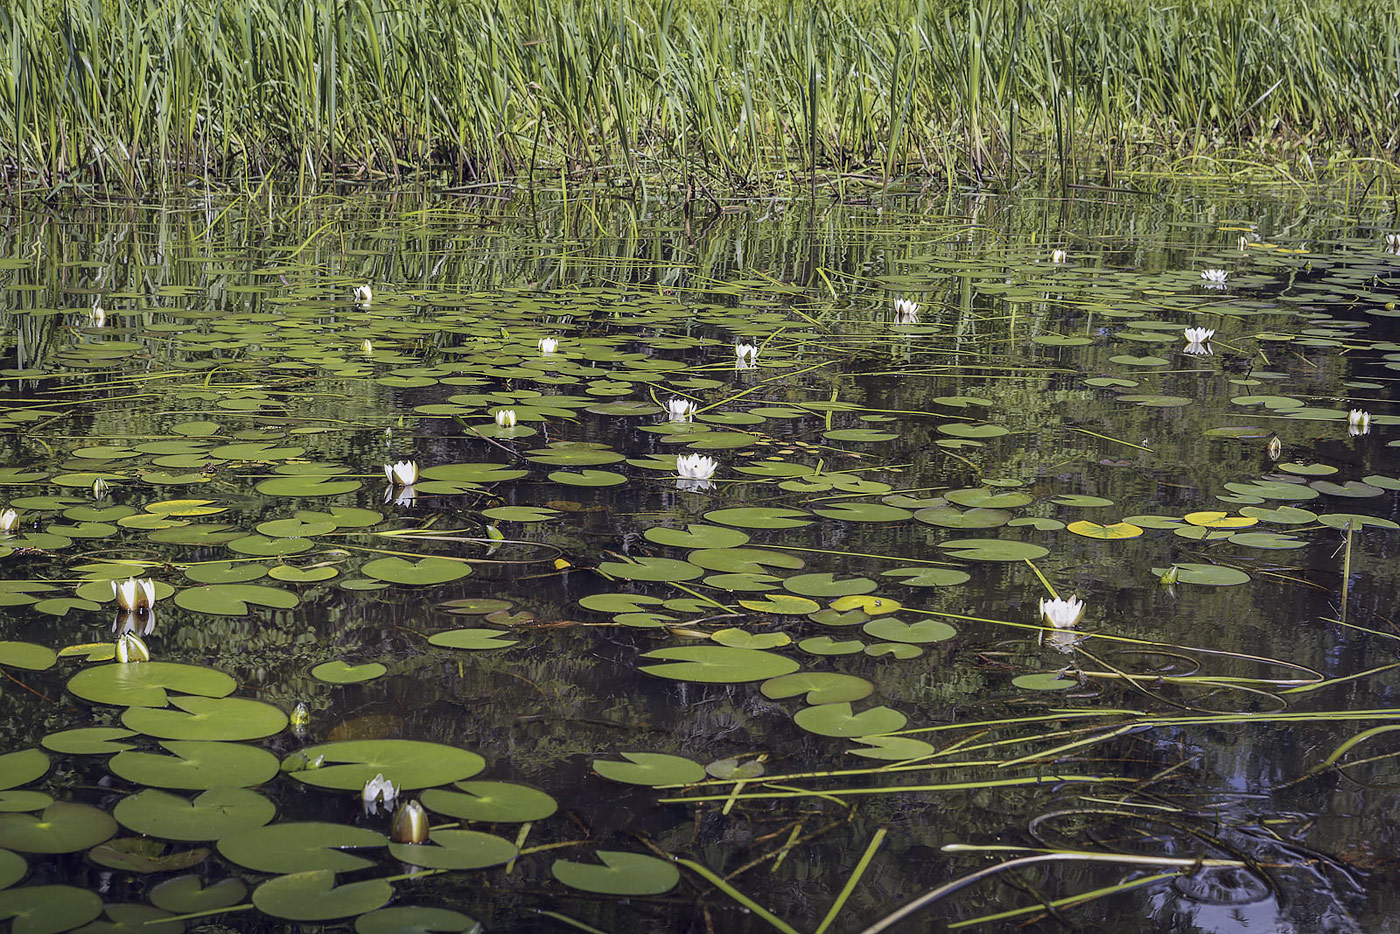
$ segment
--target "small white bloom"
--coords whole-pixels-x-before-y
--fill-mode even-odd
[[[1187,328],[1184,333],[1185,340],[1191,344],[1204,344],[1213,337],[1215,330],[1206,328]]]
[[[373,345],[371,340],[367,339],[362,342],[362,352],[367,355],[372,354],[373,352]]]
[[[917,302],[906,298],[899,298],[894,301],[893,308],[896,319],[915,316],[916,318],[919,306]]]
[[[705,492],[716,488],[716,484],[709,480],[694,479],[681,477],[675,480],[675,486],[678,491],[690,493]]]
[[[517,416],[515,410],[511,409],[501,409],[496,412],[495,417],[496,424],[501,428],[514,428],[517,423]]]
[[[1214,355],[1210,344],[1198,343],[1193,342],[1186,345],[1183,352],[1190,355],[1203,356]]]
[[[1280,438],[1275,434],[1268,443],[1266,450],[1271,460],[1276,462],[1280,458],[1282,451],[1282,443]]]
[[[362,306],[367,306],[372,302],[373,294],[370,285],[364,285],[362,286],[357,286],[354,293],[355,301]]]
[[[148,636],[156,629],[157,612],[153,607],[140,611],[134,611],[118,610],[112,626],[113,633],[119,636],[126,633],[132,633],[142,636]]]
[[[133,633],[124,633],[117,639],[115,653],[116,661],[122,663],[132,663],[150,661],[149,649],[141,638]]]
[[[131,612],[139,612],[150,609],[156,600],[154,582],[148,578],[137,579],[130,578],[120,583],[115,580],[110,581],[114,596],[122,609]]]
[[[1241,235],[1238,239],[1238,248],[1241,253],[1247,252],[1248,248],[1252,242],[1249,235]]]
[[[554,354],[558,351],[559,341],[555,338],[547,337],[541,338],[538,342],[538,348],[541,354],[548,355]]]
[[[2,512],[0,512],[0,533],[11,534],[15,531],[19,523],[19,516],[16,510],[7,508]]]
[[[709,480],[716,471],[718,464],[716,460],[708,456],[697,454],[677,456],[677,471],[681,478],[697,480]]]
[[[381,804],[388,806],[392,804],[399,793],[399,789],[381,773],[366,781],[362,794],[363,802],[368,805]]]
[[[1385,235],[1384,239],[1385,249],[1392,253],[1400,253],[1400,233],[1390,233]]]
[[[1219,284],[1224,284],[1228,277],[1228,273],[1225,269],[1207,269],[1200,273],[1201,279],[1208,283]]]
[[[410,486],[415,483],[418,477],[418,467],[416,462],[406,460],[390,465],[384,465],[384,470],[386,477],[390,483],[397,487],[403,487]]]
[[[1051,600],[1041,599],[1039,605],[1042,617],[1051,625],[1057,628],[1067,629],[1075,626],[1084,615],[1085,605],[1076,596],[1066,600],[1057,597]]]
[[[102,478],[98,477],[93,482],[92,489],[94,498],[100,500],[104,498],[108,495],[110,488],[108,483]]]
[[[696,403],[690,400],[675,398],[671,398],[664,404],[668,420],[675,422],[689,422],[697,412],[698,407]]]
[[[1370,419],[1371,418],[1368,412],[1358,409],[1353,409],[1349,411],[1348,420],[1348,425],[1349,433],[1353,435],[1363,435],[1369,433]]]
[[[1056,249],[1052,251],[1051,258],[1051,262],[1054,264],[1063,264],[1067,262],[1067,251],[1062,249]]]
[[[742,370],[755,368],[758,354],[758,347],[754,345],[746,343],[740,343],[735,346],[736,356],[736,368]]]
[[[103,327],[105,324],[105,311],[95,299],[89,314],[89,324],[93,327]]]

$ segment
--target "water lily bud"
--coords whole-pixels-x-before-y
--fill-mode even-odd
[[[1178,582],[1179,574],[1179,567],[1173,564],[1168,570],[1159,577],[1159,582],[1164,585],[1173,585]]]
[[[1275,434],[1268,443],[1267,452],[1271,460],[1276,461],[1280,458],[1282,451],[1282,443],[1280,438]]]
[[[100,500],[107,496],[110,488],[108,483],[102,478],[98,477],[93,482],[92,489],[94,498]]]
[[[304,702],[298,702],[289,716],[289,723],[293,730],[304,730],[309,725],[310,714],[308,709]]]
[[[410,800],[399,807],[393,819],[390,837],[392,842],[404,844],[422,844],[429,840],[429,824],[427,814],[417,800]]]
[[[142,639],[133,633],[125,633],[117,639],[115,653],[116,661],[122,663],[133,663],[150,661],[150,651]]]

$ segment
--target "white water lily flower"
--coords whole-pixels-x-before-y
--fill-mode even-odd
[[[1201,328],[1187,328],[1184,333],[1185,340],[1191,344],[1203,344],[1210,340],[1215,333],[1215,329]]]
[[[149,661],[151,656],[148,648],[142,639],[133,633],[125,633],[116,640],[115,657],[118,663],[133,663]]]
[[[132,633],[143,636],[148,636],[156,629],[157,613],[153,607],[140,611],[134,611],[118,610],[112,628],[113,633],[119,636],[126,633]]]
[[[893,308],[896,319],[911,317],[917,317],[919,306],[917,302],[906,298],[896,298],[893,304]]]
[[[383,466],[385,474],[390,483],[397,487],[405,487],[413,485],[418,478],[418,466],[415,461],[405,461]]]
[[[367,355],[372,354],[373,352],[373,345],[371,340],[367,339],[362,342],[362,352]]]
[[[515,410],[511,409],[503,409],[497,411],[495,415],[495,422],[501,428],[514,428],[517,423],[517,416]]]
[[[130,578],[120,583],[115,580],[110,581],[114,596],[122,609],[131,612],[139,612],[150,609],[156,600],[154,581],[148,578]]]
[[[1052,251],[1051,258],[1051,262],[1055,264],[1063,264],[1067,262],[1067,251],[1062,249],[1056,249]]]
[[[1384,239],[1385,249],[1390,252],[1395,253],[1400,253],[1400,233],[1391,233],[1385,235]]]
[[[1252,241],[1248,235],[1241,235],[1238,239],[1238,248],[1241,253],[1247,252],[1248,248]]]
[[[89,314],[89,324],[93,327],[103,327],[105,324],[105,311],[95,299]]]
[[[391,805],[398,795],[400,789],[396,786],[380,772],[374,778],[367,780],[363,788],[362,797],[364,804],[378,804]]]
[[[356,302],[363,306],[371,304],[373,297],[372,291],[370,285],[364,285],[355,287],[354,295]]]
[[[689,422],[697,412],[698,406],[694,401],[677,398],[671,398],[664,404],[668,420],[678,422]]]
[[[1217,284],[1224,284],[1229,276],[1226,270],[1212,268],[1214,269],[1207,269],[1200,273],[1201,279],[1208,283]]]
[[[425,811],[416,800],[410,800],[399,808],[393,819],[390,836],[391,842],[403,844],[423,844],[429,841],[429,822]]]
[[[559,341],[555,338],[547,337],[541,338],[538,342],[538,348],[541,354],[548,355],[554,354],[558,351]]]
[[[1349,411],[1348,420],[1348,428],[1351,435],[1363,435],[1369,433],[1370,419],[1371,417],[1368,412],[1358,409],[1353,409]]]
[[[1041,599],[1039,605],[1042,617],[1051,625],[1057,628],[1066,629],[1074,627],[1084,615],[1085,604],[1076,597],[1065,600],[1058,597],[1050,600]]]
[[[754,345],[746,343],[740,343],[735,346],[736,358],[736,369],[752,369],[756,367],[756,361],[758,354],[758,347]]]
[[[108,483],[102,478],[98,477],[93,482],[92,489],[94,498],[100,500],[108,495],[110,488]]]
[[[5,509],[0,515],[0,533],[8,534],[12,534],[18,526],[19,520],[19,516],[16,510],[12,509]]]
[[[696,454],[678,455],[676,463],[677,471],[681,478],[696,480],[709,480],[716,471],[718,464],[716,460],[708,456]]]
[[[1213,351],[1209,344],[1197,343],[1188,343],[1183,350],[1183,352],[1190,355],[1203,356],[1213,355]]]
[[[1282,443],[1280,438],[1275,434],[1269,441],[1266,449],[1267,453],[1271,460],[1276,462],[1280,458],[1282,451]]]

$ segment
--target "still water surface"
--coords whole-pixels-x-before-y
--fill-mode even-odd
[[[4,451],[0,503],[19,512],[3,556],[5,749],[0,765],[0,911],[20,930],[285,930],[299,924],[357,931],[861,931],[923,892],[995,863],[1048,850],[1098,855],[997,874],[955,891],[890,930],[1396,931],[1393,733],[1381,732],[1326,760],[1349,736],[1397,723],[1396,548],[1400,259],[1384,249],[1389,215],[1316,194],[1186,188],[1141,195],[896,198],[861,206],[766,202],[715,219],[602,197],[477,199],[355,194],[10,212],[0,242]],[[380,772],[429,809],[430,843],[389,845],[393,810],[362,805],[361,786]],[[124,617],[107,582],[134,576],[156,581],[155,609]],[[1043,629],[1038,604],[1054,594],[1086,604],[1073,629]],[[114,631],[144,632],[152,662],[112,662]],[[713,477],[678,478],[676,456],[713,457]],[[407,488],[386,481],[383,465],[414,460],[420,476]],[[773,914],[767,921],[695,870],[698,864]],[[1188,345],[1185,328],[1214,329],[1204,345]],[[1018,849],[945,853],[949,843]]]

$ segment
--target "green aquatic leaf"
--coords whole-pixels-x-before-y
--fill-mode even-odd
[[[485,768],[485,760],[475,753],[455,747],[432,742],[396,739],[338,741],[308,747],[300,752],[310,761],[324,755],[324,763],[320,768],[291,772],[293,777],[306,784],[323,788],[360,792],[367,781],[381,773],[404,791],[409,791],[446,784],[473,776]]]
[[[209,615],[244,616],[248,614],[250,605],[282,609],[289,609],[298,605],[301,600],[295,593],[266,585],[229,583],[206,585],[184,589],[175,594],[174,603],[184,609]]]
[[[1049,550],[1041,546],[1025,542],[1001,539],[958,539],[941,542],[939,547],[949,552],[952,557],[974,561],[1008,562],[1030,560],[1036,560],[1049,554]]]
[[[29,784],[44,776],[49,770],[50,758],[42,749],[29,748],[0,755],[0,790],[6,790]]]
[[[864,648],[864,653],[871,657],[890,657],[900,660],[906,660],[918,657],[923,654],[923,650],[920,646],[910,643],[894,643],[886,642],[869,645]]]
[[[1177,579],[1179,583],[1213,586],[1231,586],[1248,582],[1250,578],[1246,572],[1234,568],[1198,563],[1180,563],[1173,566],[1178,570]],[[1170,569],[1153,567],[1150,571],[1159,578]]]
[[[483,832],[467,830],[439,830],[432,833],[428,844],[407,844],[389,843],[389,853],[404,863],[430,869],[474,870],[507,863],[518,855],[518,848],[511,842],[501,837]]]
[[[888,707],[877,706],[858,713],[853,712],[850,702],[836,702],[807,707],[794,713],[794,722],[803,729],[819,735],[835,737],[853,737],[894,732],[903,728],[908,721],[905,715]]]
[[[397,906],[373,911],[356,917],[355,934],[469,934],[480,929],[479,923],[471,917],[456,911],[440,908],[412,906]]]
[[[415,562],[399,557],[387,557],[368,561],[361,570],[367,577],[391,583],[429,586],[458,580],[471,574],[473,570],[469,564],[438,557],[427,557]]]
[[[102,913],[103,903],[101,897],[88,890],[66,885],[34,885],[0,891],[0,920],[11,919],[11,934],[56,934],[73,929],[92,921]]]
[[[130,744],[117,741],[139,735],[131,730],[108,727],[87,727],[57,732],[46,735],[40,743],[50,751],[72,755],[109,755],[135,747]]]
[[[910,737],[898,736],[864,736],[852,738],[856,742],[865,745],[865,749],[855,748],[846,750],[846,754],[883,761],[903,761],[927,758],[937,751],[931,744]]]
[[[820,605],[805,597],[783,593],[774,593],[762,600],[738,600],[740,606],[753,612],[777,615],[807,615],[820,609]]]
[[[276,813],[276,805],[269,799],[246,788],[217,785],[190,800],[158,789],[147,789],[119,800],[113,812],[114,818],[124,827],[134,832],[160,838],[191,842],[214,841],[235,832],[259,827],[271,823]]]
[[[204,880],[198,875],[190,874],[163,881],[149,890],[148,897],[155,906],[163,910],[181,914],[215,910],[241,904],[247,893],[247,887],[240,879],[227,878],[204,885]]]
[[[158,707],[131,707],[122,714],[122,723],[128,729],[161,739],[234,741],[258,739],[281,732],[287,726],[287,715],[273,705],[251,699],[227,697],[219,698],[193,696],[171,698],[171,703],[180,710]]]
[[[811,524],[812,520],[808,514],[797,510],[775,507],[739,507],[715,510],[705,513],[705,518],[713,522],[745,529],[782,529],[803,527]]]
[[[508,634],[501,630],[482,628],[462,628],[433,634],[428,640],[430,644],[441,647],[468,650],[485,650],[505,648],[518,643],[516,639],[500,638]]]
[[[972,576],[966,572],[954,569],[921,567],[902,567],[881,572],[881,576],[893,578],[905,586],[920,587],[954,586],[967,582]]]
[[[1023,675],[1014,678],[1012,682],[1014,686],[1025,690],[1044,691],[1059,691],[1078,686],[1078,682],[1058,672],[1049,672]]]
[[[238,686],[231,676],[211,668],[168,662],[143,662],[138,664],[112,664],[89,668],[74,675],[67,683],[68,690],[78,697],[97,703],[125,706],[165,707],[168,702],[167,689],[206,697],[225,697]]]
[[[558,808],[557,800],[544,792],[523,784],[495,781],[465,781],[453,783],[456,791],[441,789],[429,789],[422,792],[421,803],[431,811],[463,820],[491,823],[515,823],[542,820],[554,814]]]
[[[118,830],[116,821],[106,812],[88,805],[58,801],[50,805],[39,815],[24,813],[0,813],[0,848],[24,853],[55,854],[76,852],[86,850],[112,837]]]
[[[785,579],[783,583],[784,588],[794,594],[813,597],[834,597],[853,594],[867,594],[879,588],[875,581],[862,577],[850,578],[838,580],[830,572],[799,575]]]
[[[209,851],[203,847],[168,853],[166,843],[146,838],[129,837],[110,840],[91,849],[88,853],[88,859],[100,866],[121,871],[142,874],[183,870],[199,864],[209,857]],[[165,918],[166,913],[144,906],[108,906],[109,918],[113,910],[135,907]],[[147,930],[143,922],[141,930]]]
[[[659,895],[669,891],[679,882],[679,871],[674,864],[649,855],[616,851],[599,850],[596,854],[602,865],[558,859],[551,865],[551,872],[555,879],[571,888],[601,894],[638,897]]]
[[[743,545],[750,540],[750,536],[740,530],[702,524],[688,524],[684,530],[656,527],[648,529],[644,534],[645,539],[657,544],[688,549],[733,549]]]
[[[869,636],[886,641],[916,644],[940,642],[952,638],[958,632],[954,627],[940,620],[926,619],[908,623],[891,616],[881,616],[864,625],[862,630]]]
[[[857,502],[836,502],[820,507],[814,507],[813,512],[817,515],[831,519],[848,522],[879,523],[904,521],[914,515],[909,510],[881,503]]]
[[[189,790],[206,790],[221,786],[251,787],[261,784],[278,775],[279,763],[275,756],[262,748],[227,742],[192,740],[172,740],[159,743],[170,755],[129,749],[108,760],[108,768],[116,775],[132,783],[154,787]]]
[[[830,636],[820,636],[805,639],[798,643],[799,649],[810,654],[821,656],[833,656],[857,654],[863,651],[865,647],[865,643],[854,640],[837,640]]]
[[[681,560],[665,558],[644,557],[614,562],[604,562],[599,565],[599,571],[608,576],[630,580],[661,582],[681,582],[695,579],[704,573],[702,569],[693,564]]]
[[[777,632],[752,634],[742,629],[731,627],[719,630],[711,634],[711,639],[718,644],[738,648],[769,649],[782,647],[791,644],[791,638],[785,633]]]
[[[378,879],[335,886],[335,872],[328,869],[313,869],[279,876],[257,886],[252,893],[253,904],[266,915],[292,921],[323,921],[359,915],[382,907],[392,898],[394,890],[389,882]]]
[[[771,679],[762,684],[760,689],[765,696],[776,699],[786,698],[804,694],[806,704],[813,705],[857,701],[869,696],[873,689],[872,683],[863,678],[844,673],[801,671]]]
[[[592,769],[604,777],[617,782],[647,786],[682,785],[703,781],[706,776],[704,767],[690,759],[669,754],[642,752],[624,752],[619,754],[627,762],[619,762],[611,760],[593,760]]]
[[[333,660],[316,666],[311,669],[311,675],[318,680],[332,684],[355,684],[374,680],[384,675],[387,671],[386,666],[378,662],[351,665],[342,660]]]
[[[699,645],[666,648],[644,653],[641,658],[659,660],[665,663],[640,666],[641,671],[658,677],[706,683],[738,683],[762,680],[793,672],[800,667],[797,662],[784,656],[762,650],[711,645]]]
[[[1376,517],[1353,514],[1335,513],[1316,517],[1318,522],[1331,528],[1345,530],[1349,528],[1358,530],[1370,527],[1390,530],[1394,530],[1400,527],[1392,520]]]
[[[760,548],[734,547],[701,549],[688,553],[686,560],[692,564],[708,570],[735,573],[763,573],[768,568],[799,569],[805,566],[805,561],[801,557],[784,552]]]
[[[350,872],[373,865],[373,861],[352,851],[388,846],[388,838],[372,830],[333,823],[292,821],[272,824],[235,831],[218,839],[217,849],[223,857],[240,866],[257,872],[286,873],[306,869],[334,872]]]

